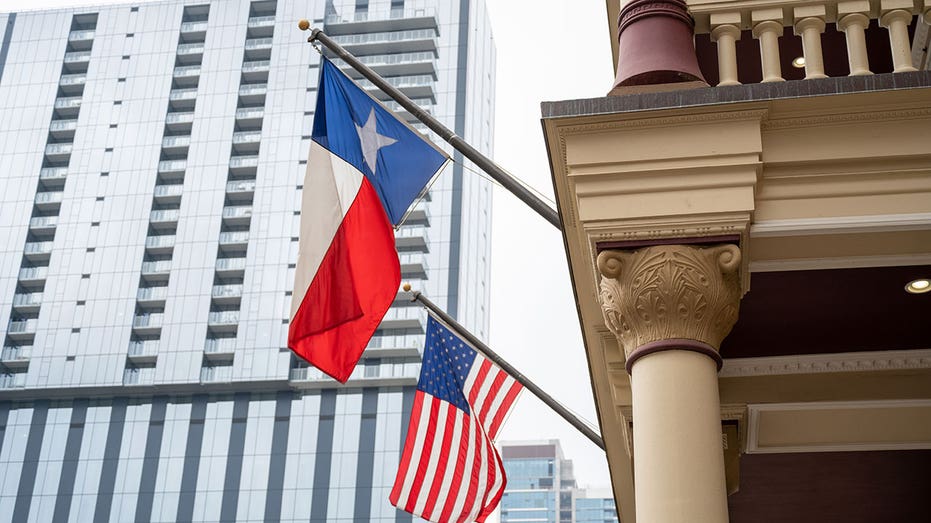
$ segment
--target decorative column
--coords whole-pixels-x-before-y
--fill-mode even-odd
[[[795,24],[795,34],[801,36],[802,40],[806,75],[804,79],[825,78],[822,48],[821,35],[825,29],[825,7],[820,5],[814,5],[794,8]]]
[[[718,86],[739,85],[736,51],[736,41],[742,36],[739,28],[740,20],[740,12],[718,14],[714,12],[710,17],[712,26],[711,37],[712,41],[716,42],[719,68],[719,81]]]
[[[870,71],[865,36],[865,31],[869,24],[870,5],[868,0],[854,0],[838,3],[838,16],[837,29],[845,32],[850,72],[850,76],[867,75],[874,74]]]
[[[912,6],[911,0],[881,0],[882,15],[880,19],[880,26],[888,28],[894,68],[894,73],[918,71],[912,64],[911,55],[911,45],[908,34],[908,27],[912,19],[912,14],[910,10]]]
[[[648,247],[633,251],[604,251],[598,256],[597,265],[602,276],[600,294],[605,320],[625,352],[627,370],[631,376],[636,514],[638,520],[653,523],[726,523],[728,518],[717,373],[723,362],[718,352],[721,342],[736,322],[741,291],[739,272],[741,253],[736,245],[707,246],[666,245]]]
[[[751,13],[751,18],[753,22],[752,35],[760,41],[762,74],[762,82],[769,82],[784,81],[781,75],[781,70],[778,39],[783,34],[782,15],[781,8],[757,10]]]

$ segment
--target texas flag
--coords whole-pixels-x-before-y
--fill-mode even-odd
[[[338,381],[345,383],[398,292],[400,281],[400,268],[392,227],[401,224],[413,201],[423,194],[434,176],[444,167],[449,157],[382,106],[327,60],[322,60],[307,171],[303,188],[300,239],[289,328],[288,345],[295,353]]]

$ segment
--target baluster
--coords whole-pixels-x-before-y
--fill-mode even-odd
[[[752,11],[751,18],[754,24],[752,31],[754,37],[760,41],[762,73],[763,77],[762,82],[771,82],[784,81],[781,75],[781,68],[779,55],[778,38],[783,34],[782,11],[778,8]]]
[[[718,86],[739,85],[736,50],[736,42],[742,34],[739,28],[740,20],[740,13],[711,14],[711,23],[712,29],[711,38],[717,45],[719,72],[719,81]]]
[[[869,24],[870,5],[868,0],[856,0],[838,3],[838,17],[837,28],[845,33],[846,39],[850,76],[867,75],[874,74],[870,71],[865,36],[865,31]]]
[[[908,72],[918,70],[912,65],[911,54],[911,45],[908,34],[908,27],[912,19],[911,9],[913,4],[911,0],[882,0],[881,4],[882,10],[882,15],[880,19],[880,25],[888,29],[889,33],[894,68],[894,72]]]
[[[805,63],[806,79],[825,78],[821,37],[826,25],[824,20],[825,14],[824,6],[815,5],[794,8],[795,26],[795,34],[801,36],[802,40]]]

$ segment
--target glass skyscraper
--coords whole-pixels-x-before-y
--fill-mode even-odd
[[[571,460],[565,459],[559,440],[502,443],[501,454],[508,481],[501,503],[501,523],[618,523],[618,518],[613,497],[607,488],[603,492],[578,488]]]
[[[0,337],[0,521],[411,521],[388,502],[419,368],[425,312],[398,297],[347,385],[340,385],[294,358],[286,346],[302,188],[321,57],[295,25],[306,17],[482,151],[491,152],[494,105],[494,45],[482,0],[168,0],[113,6],[0,14]],[[436,301],[482,338],[487,334],[491,186],[479,176],[464,171],[460,154],[396,234],[404,279]]]

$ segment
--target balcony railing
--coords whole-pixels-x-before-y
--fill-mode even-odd
[[[894,0],[871,2],[832,1],[809,3],[783,1],[760,3],[751,2],[734,3],[726,2],[690,3],[689,9],[696,22],[697,48],[704,49],[714,47],[717,55],[718,86],[738,85],[742,82],[778,82],[787,79],[815,79],[830,76],[859,76],[882,72],[915,72],[911,54],[912,45],[909,34],[914,15],[928,10],[929,4],[927,0],[901,2]],[[738,60],[737,41],[758,40],[760,62]],[[784,56],[790,50],[801,49],[801,56]],[[883,40],[882,47],[868,47],[879,40]]]
[[[159,224],[162,223],[175,223],[179,220],[180,212],[178,209],[165,209],[161,210],[155,210],[150,212],[150,222]]]
[[[209,365],[201,368],[201,383],[207,383],[228,382],[232,380],[232,365]]]
[[[155,375],[155,367],[142,367],[140,368],[130,368],[124,369],[123,381],[123,385],[127,386],[136,385],[150,385],[154,383]]]
[[[137,301],[142,302],[164,302],[167,297],[167,289],[166,285],[161,287],[142,287],[137,290]]]
[[[428,274],[429,269],[426,260],[426,255],[419,253],[400,253],[399,258],[402,278],[406,280],[411,279],[426,279]]]
[[[51,122],[49,130],[56,137],[72,136],[77,126],[77,119],[71,119],[69,120],[56,120]]]
[[[248,222],[252,215],[252,206],[228,206],[223,208],[222,217],[227,223],[232,224]]]
[[[133,323],[133,327],[137,329],[152,328],[161,328],[164,314],[160,313],[148,313],[134,316]]]
[[[246,41],[245,46],[245,58],[250,60],[263,59],[269,59],[271,52],[273,39],[269,37],[264,38],[253,38]]]
[[[256,184],[255,180],[245,180],[241,181],[231,181],[227,183],[226,192],[228,196],[245,195],[250,195],[254,193]]]
[[[149,358],[153,359],[158,356],[159,340],[135,340],[129,342],[127,353],[127,355],[135,360],[142,358]]]
[[[158,172],[163,174],[174,173],[179,173],[183,174],[186,168],[186,160],[164,160],[159,162],[158,167]]]
[[[264,108],[239,108],[235,114],[235,118],[240,121],[244,121],[257,120],[260,122],[264,115]]]
[[[148,236],[146,239],[145,246],[148,251],[153,252],[159,252],[169,250],[174,248],[176,236],[174,235],[160,235],[158,236]]]
[[[241,174],[247,172],[254,172],[258,165],[258,155],[251,155],[249,156],[235,156],[231,157],[229,166],[231,171],[237,174]]]
[[[28,319],[24,320],[10,320],[7,332],[10,336],[16,335],[28,335],[35,334],[38,321],[37,319]]]
[[[38,309],[42,302],[43,294],[42,292],[35,292],[31,293],[18,293],[14,295],[13,302],[13,307],[16,309]]]
[[[0,389],[5,389],[24,388],[26,383],[26,372],[20,372],[18,373],[6,373],[0,374]]]
[[[418,226],[414,225],[410,226],[406,225],[395,231],[396,245],[400,252],[410,251],[429,252],[429,243],[428,228],[423,226]]]
[[[239,323],[239,311],[219,311],[215,312],[210,312],[208,316],[208,325],[214,326],[235,325]]]
[[[217,272],[222,274],[231,273],[241,273],[244,269],[246,265],[246,257],[239,257],[237,258],[221,258],[217,259],[215,267]],[[221,242],[222,244],[222,237]]]
[[[167,274],[171,268],[171,260],[158,260],[156,261],[146,261],[142,263],[141,271],[143,275],[148,275]]]
[[[244,132],[237,132],[233,134],[232,142],[234,145],[249,144],[258,144],[261,139],[262,132],[257,131],[248,131]]]
[[[198,62],[201,60],[204,50],[204,44],[200,42],[193,43],[188,43],[179,45],[176,52],[178,61],[180,63],[191,63]]]
[[[434,51],[438,48],[437,39],[438,35],[436,29],[414,29],[411,30],[375,32],[339,35],[331,36],[335,41],[345,47],[351,52],[357,52],[362,51],[382,53],[393,53],[427,51]]]
[[[57,144],[48,144],[45,149],[45,154],[51,161],[59,161],[69,158],[73,150],[73,144],[69,143],[61,143]]]
[[[267,92],[267,84],[246,84],[239,87],[239,96],[242,101],[250,103],[256,103],[263,100]]]
[[[68,167],[47,167],[40,170],[39,176],[41,180],[63,180],[67,175]]]
[[[199,33],[205,33],[208,26],[207,22],[203,21],[193,21],[191,22],[185,22],[181,24],[180,32],[184,35],[189,35]]]
[[[86,82],[86,75],[82,73],[78,73],[76,74],[66,74],[61,76],[59,82],[59,86],[62,92],[66,94],[79,94],[83,92],[83,89]]]
[[[253,16],[255,17],[250,17],[247,23],[247,34],[250,38],[259,37],[267,37],[273,35],[275,18],[274,16]]]
[[[57,116],[67,118],[76,116],[80,110],[82,98],[79,96],[74,97],[61,97],[56,99],[53,106]]]
[[[267,78],[267,74],[269,70],[270,62],[267,60],[260,60],[256,61],[243,62],[242,66],[242,75],[248,80],[253,81],[262,77]]]
[[[201,67],[198,65],[188,66],[176,67],[174,70],[173,77],[176,84],[183,86],[193,86],[198,84],[201,71]]]
[[[22,362],[28,363],[28,361],[31,356],[32,350],[32,346],[4,346],[0,355],[0,361],[1,361],[8,366],[12,366],[11,364]]]
[[[20,282],[30,282],[41,281],[47,279],[48,273],[48,267],[43,266],[39,267],[27,267],[19,269],[18,278]]]
[[[165,200],[174,199],[180,197],[183,192],[183,184],[160,184],[155,186],[154,193],[154,197],[161,200]]]
[[[64,60],[65,65],[74,65],[85,64],[85,65],[89,62],[91,55],[91,51],[74,51],[65,53]]]
[[[24,254],[28,257],[33,258],[40,257],[47,257],[52,251],[54,241],[42,241],[40,242],[26,242],[24,249]]]
[[[217,285],[213,286],[211,295],[214,297],[242,297],[243,285],[241,284],[229,284],[227,285]]]
[[[205,343],[204,350],[205,354],[229,354],[235,351],[236,338],[208,338]]]
[[[193,108],[196,101],[198,89],[195,86],[194,88],[174,89],[169,93],[169,101],[173,109],[184,109],[189,110]]]
[[[168,113],[166,117],[166,124],[171,125],[178,126],[189,125],[193,122],[194,118],[194,112],[185,112],[183,113]]]
[[[81,51],[90,49],[93,43],[95,36],[95,31],[91,30],[76,30],[69,33],[68,41],[72,49]]]
[[[42,216],[30,218],[30,222],[29,227],[31,231],[47,231],[54,230],[58,224],[58,216]]]

